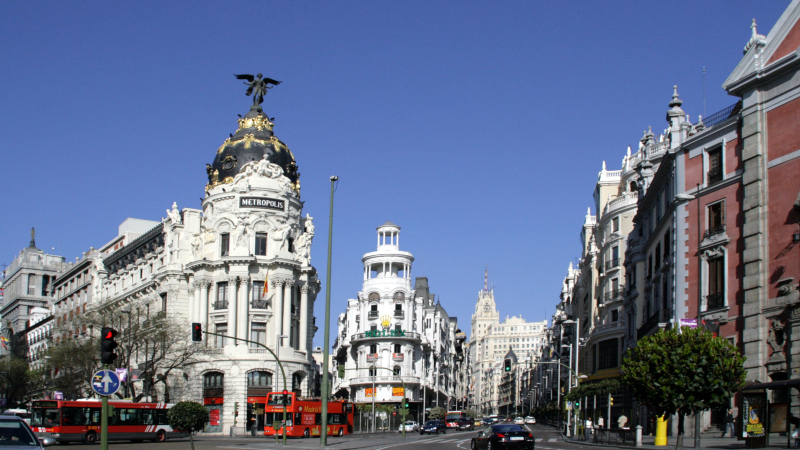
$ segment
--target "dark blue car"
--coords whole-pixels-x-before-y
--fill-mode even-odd
[[[420,434],[422,435],[427,433],[430,434],[437,434],[441,433],[446,434],[447,428],[445,422],[440,420],[428,420],[420,429]]]

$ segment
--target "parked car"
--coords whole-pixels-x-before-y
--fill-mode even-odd
[[[457,422],[455,428],[459,431],[469,430],[468,431],[474,430],[474,423],[473,419],[469,418],[460,418]]]
[[[446,434],[447,428],[445,422],[440,420],[428,420],[420,429],[420,434],[423,435],[427,433],[430,434],[437,434],[441,433]]]
[[[476,437],[471,440],[471,450],[479,450],[516,449],[535,450],[535,439],[533,435],[522,427],[514,424],[502,424],[500,425],[493,425],[478,433]]]
[[[530,416],[529,416],[525,418],[525,423],[528,424],[536,424],[536,420],[534,417]]]
[[[31,429],[21,417],[10,415],[2,415],[0,418],[0,441],[4,450],[38,450],[56,443],[56,440],[50,437],[43,437],[39,439],[35,436]]]
[[[525,422],[523,418],[521,417],[516,417],[514,420],[514,424],[521,425],[523,425]]]
[[[419,426],[417,422],[413,421],[406,421],[405,424],[401,424],[399,428],[398,427],[398,431],[402,433],[403,431],[410,432],[414,432],[419,431]]]

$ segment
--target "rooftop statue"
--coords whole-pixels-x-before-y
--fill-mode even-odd
[[[236,78],[242,80],[246,80],[245,84],[249,86],[246,92],[247,96],[253,95],[253,106],[257,106],[263,103],[264,97],[267,93],[267,90],[273,87],[268,85],[277,85],[282,82],[269,78],[262,78],[262,74],[258,73],[256,77],[250,74],[235,75]]]

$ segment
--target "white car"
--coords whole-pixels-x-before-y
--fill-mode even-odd
[[[536,424],[536,419],[533,417],[529,416],[525,418],[525,423],[528,424]]]
[[[398,431],[402,433],[404,430],[404,426],[406,432],[414,432],[419,431],[419,426],[417,422],[413,421],[406,421],[405,424],[401,425],[398,429]]]
[[[523,418],[521,417],[517,417],[514,419],[514,423],[518,425],[521,425],[525,423]]]

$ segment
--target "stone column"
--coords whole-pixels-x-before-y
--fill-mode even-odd
[[[216,329],[210,329],[211,325],[208,319],[209,317],[208,311],[209,309],[209,305],[216,303],[218,294],[218,289],[216,281],[208,281],[208,290],[207,295],[208,297],[208,301],[202,304],[203,311],[201,314],[201,320],[209,331],[216,332]],[[213,346],[214,339],[210,337],[206,336],[205,339],[206,345],[208,347],[210,342]]]
[[[197,312],[198,300],[200,294],[200,290],[197,281],[190,281],[188,289],[188,293],[190,297],[188,303],[188,312],[187,316],[191,322],[196,322],[195,317]]]
[[[290,279],[286,279],[284,283],[283,301],[284,305],[283,314],[283,333],[290,337],[284,343],[287,347],[291,342],[291,315],[292,293],[292,288],[295,280]]]
[[[214,332],[216,331],[208,329],[208,321],[209,295],[209,291],[211,284],[208,280],[203,280],[199,282],[199,286],[198,290],[200,291],[199,308],[199,312],[197,315],[197,321],[203,324],[204,329],[208,331]]]
[[[228,331],[229,335],[236,337],[237,327],[237,288],[238,276],[229,276],[228,279]],[[238,346],[238,342],[234,341],[233,344]]]
[[[311,353],[308,344],[308,290],[310,289],[309,285],[306,283],[301,286],[300,311],[299,338],[298,349],[302,351],[306,351],[307,356]]]
[[[279,337],[282,333],[283,315],[283,280],[277,279],[272,279],[271,284],[274,293],[272,303],[273,314],[272,316],[274,341],[272,342],[272,346],[276,353],[281,341]]]
[[[238,299],[237,328],[236,336],[241,339],[248,339],[249,305],[249,296],[250,278],[247,274],[239,277]],[[238,345],[247,345],[247,343],[239,342]]]

